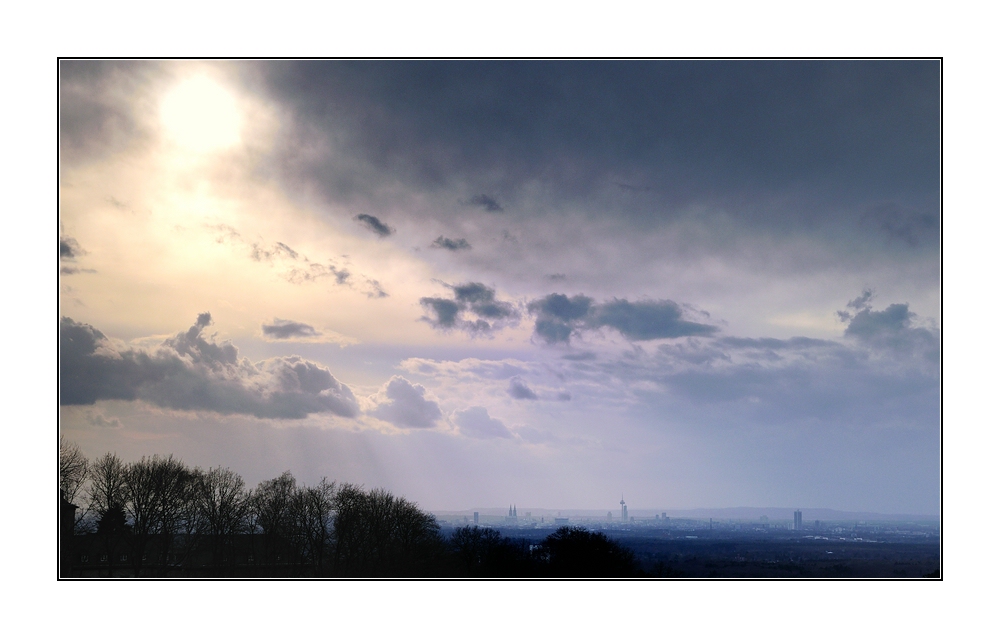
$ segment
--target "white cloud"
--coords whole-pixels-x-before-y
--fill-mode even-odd
[[[443,416],[437,402],[425,398],[426,389],[418,384],[412,384],[403,377],[393,376],[377,394],[368,399],[375,405],[367,410],[368,414],[402,428],[430,429],[436,426]]]

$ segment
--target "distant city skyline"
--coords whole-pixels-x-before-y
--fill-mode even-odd
[[[171,453],[191,465],[232,467],[252,486],[288,471],[310,486],[322,478],[388,489],[430,511],[512,508],[613,511],[613,502],[656,513],[696,508],[767,507],[802,509],[808,528],[812,509],[935,516],[940,506],[940,64],[937,60],[758,61],[62,61],[60,65],[60,433],[91,457],[113,450],[125,460]]]

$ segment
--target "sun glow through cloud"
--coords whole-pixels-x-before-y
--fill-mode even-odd
[[[221,150],[240,144],[242,117],[235,96],[207,76],[196,76],[183,81],[168,92],[162,102],[160,112],[161,122],[169,139],[186,150],[202,153]]]

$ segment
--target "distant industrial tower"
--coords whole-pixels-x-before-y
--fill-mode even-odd
[[[793,530],[803,530],[802,517],[802,513],[799,509],[794,512],[794,517]]]

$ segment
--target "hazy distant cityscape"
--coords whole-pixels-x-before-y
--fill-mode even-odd
[[[642,578],[892,578],[940,577],[939,524],[933,517],[893,517],[826,510],[757,509],[629,511],[623,494],[618,511],[518,509],[516,505],[465,512],[428,512],[386,490],[324,480],[309,487],[287,471],[250,489],[238,473],[218,466],[205,470],[171,457],[152,456],[128,463],[112,452],[89,460],[75,443],[63,441],[60,452],[60,577],[68,578]]]
[[[495,528],[506,536],[537,542],[555,529],[568,525],[602,533],[633,551],[641,569],[653,576],[705,578],[780,578],[784,577],[841,578],[903,578],[940,576],[940,525],[937,517],[917,515],[892,515],[805,508],[741,508],[655,511],[643,508],[629,512],[623,503],[620,511],[530,509],[515,514],[512,505],[506,512],[497,507],[468,512],[432,512],[445,535],[469,524]]]

